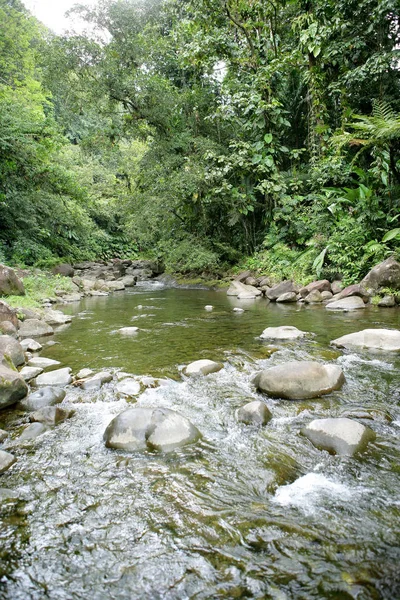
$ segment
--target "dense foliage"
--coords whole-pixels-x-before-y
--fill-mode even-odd
[[[399,62],[400,31],[398,5],[395,0],[123,0],[100,0],[96,6],[74,8],[89,23],[86,35],[53,36],[28,15],[17,0],[0,0],[0,232],[5,257],[29,263],[54,256],[77,257],[143,253],[164,258],[171,268],[185,272],[213,272],[239,262],[282,276],[292,276],[306,280],[317,275],[340,276],[349,282],[361,276],[373,263],[400,249],[400,99]]]

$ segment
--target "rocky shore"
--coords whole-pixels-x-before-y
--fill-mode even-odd
[[[74,409],[68,401],[68,391],[78,388],[94,394],[104,385],[110,385],[116,398],[123,397],[134,403],[145,388],[163,385],[164,381],[111,370],[95,372],[85,367],[75,374],[69,367],[40,355],[45,337],[53,335],[57,327],[71,323],[71,318],[52,306],[80,300],[84,295],[93,296],[106,294],[133,286],[139,280],[151,279],[161,272],[160,265],[146,261],[113,261],[109,263],[90,262],[73,265],[60,265],[55,271],[71,279],[76,289],[73,294],[60,294],[55,298],[45,299],[42,309],[11,308],[4,300],[0,302],[0,410],[14,408],[26,415],[26,426],[18,437],[10,436],[8,431],[0,430],[0,473],[7,471],[17,461],[12,449],[33,440],[74,415]],[[273,285],[268,277],[254,277],[248,272],[240,274],[233,280],[227,293],[246,300],[265,296],[268,301],[280,303],[294,302],[325,305],[327,309],[348,311],[363,308],[377,295],[393,299],[377,305],[388,307],[398,306],[400,283],[400,264],[389,258],[373,269],[359,284],[342,288],[339,282],[315,281],[302,288],[289,280]],[[247,425],[266,426],[274,416],[267,399],[280,399],[288,401],[319,398],[341,388],[346,381],[340,365],[303,360],[284,363],[256,373],[251,382],[260,397],[236,410],[236,421]],[[187,444],[197,443],[202,433],[183,415],[171,410],[133,407],[117,415],[105,429],[104,440],[107,447],[131,451],[146,449],[168,452]],[[311,420],[301,433],[317,447],[335,454],[351,455],[363,451],[374,436],[372,429],[352,418],[343,417]],[[400,330],[366,329],[330,341],[333,346],[357,351],[365,349],[400,353]],[[204,358],[186,365],[181,374],[184,379],[218,375],[225,365]],[[260,333],[260,339],[272,340],[277,344],[290,340],[294,341],[309,336],[308,332],[286,325],[279,327],[269,327]],[[23,284],[12,270],[2,266],[0,283],[7,292],[24,294]],[[138,327],[126,327],[118,330],[125,335],[135,334]],[[206,310],[213,310],[212,305],[206,305]]]

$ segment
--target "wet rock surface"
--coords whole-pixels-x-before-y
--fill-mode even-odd
[[[311,422],[302,430],[302,434],[306,437],[317,447],[328,451],[335,454],[350,456],[365,449],[369,441],[373,441],[376,437],[374,432],[369,428],[354,420],[344,417],[340,418],[336,418],[318,419]]]
[[[206,359],[202,359],[189,364],[184,370],[185,375],[189,376],[202,375],[206,375],[220,371],[224,366],[220,363]]]
[[[400,330],[378,329],[366,329],[361,331],[345,335],[332,341],[332,345],[340,348],[357,349],[363,349],[378,350],[390,352],[400,352]]]
[[[0,450],[0,474],[4,473],[6,471],[17,461],[16,457],[12,454],[3,450]]]
[[[169,409],[133,408],[125,411],[111,421],[104,434],[104,439],[107,447],[131,451],[147,449],[153,449],[168,452],[188,444],[193,443],[199,439],[200,433],[190,421],[178,413]]]
[[[264,402],[256,400],[246,404],[240,408],[236,412],[236,417],[238,421],[250,425],[266,425],[272,418],[272,414],[271,412]]]
[[[0,410],[14,404],[26,396],[28,392],[28,386],[20,374],[4,365],[0,364]]]
[[[21,410],[31,411],[35,411],[44,407],[58,404],[62,402],[65,397],[66,393],[64,390],[51,387],[43,387],[43,388],[32,393],[19,403],[17,407]]]

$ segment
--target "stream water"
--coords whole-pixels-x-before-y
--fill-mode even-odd
[[[335,314],[320,306],[276,305],[260,300],[244,302],[213,291],[163,288],[160,284],[150,284],[108,297],[89,298],[64,310],[74,315],[72,324],[59,329],[52,340],[58,343],[43,347],[42,356],[56,359],[76,372],[82,368],[122,370],[137,376],[148,375],[166,380],[165,385],[143,390],[136,405],[169,407],[182,413],[198,427],[204,436],[197,444],[166,454],[148,452],[128,453],[105,448],[102,436],[109,421],[133,402],[115,395],[115,380],[96,392],[84,392],[71,386],[63,403],[76,409],[73,417],[30,443],[12,448],[19,461],[1,477],[0,486],[14,491],[16,498],[0,496],[0,599],[35,600],[231,599],[235,598],[361,600],[400,599],[400,507],[399,484],[400,460],[400,359],[396,355],[341,352],[329,347],[330,339],[369,327],[399,328],[399,309],[376,309]],[[347,380],[342,390],[316,400],[299,402],[265,399],[274,416],[264,429],[240,424],[235,420],[235,409],[260,396],[250,384],[251,376],[260,369],[294,359],[310,359],[341,364]],[[298,432],[311,419],[348,413],[375,430],[377,437],[363,453],[352,458],[333,456],[317,449]],[[307,340],[273,346],[257,338],[266,327],[287,324],[315,334]],[[203,357],[224,362],[223,371],[189,381],[181,374],[182,366]],[[29,418],[14,409],[0,413],[0,425],[18,434]],[[120,336],[117,328],[136,325],[140,329],[135,336]],[[232,312],[235,305],[246,309],[243,313]],[[203,308],[208,304],[215,306],[211,313]]]

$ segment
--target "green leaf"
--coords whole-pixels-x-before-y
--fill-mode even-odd
[[[268,144],[270,144],[272,141],[273,137],[274,136],[270,133],[264,135],[264,141]]]
[[[398,237],[400,237],[400,228],[396,228],[392,230],[391,230],[385,234],[383,238],[382,237],[382,242],[384,243]]]

